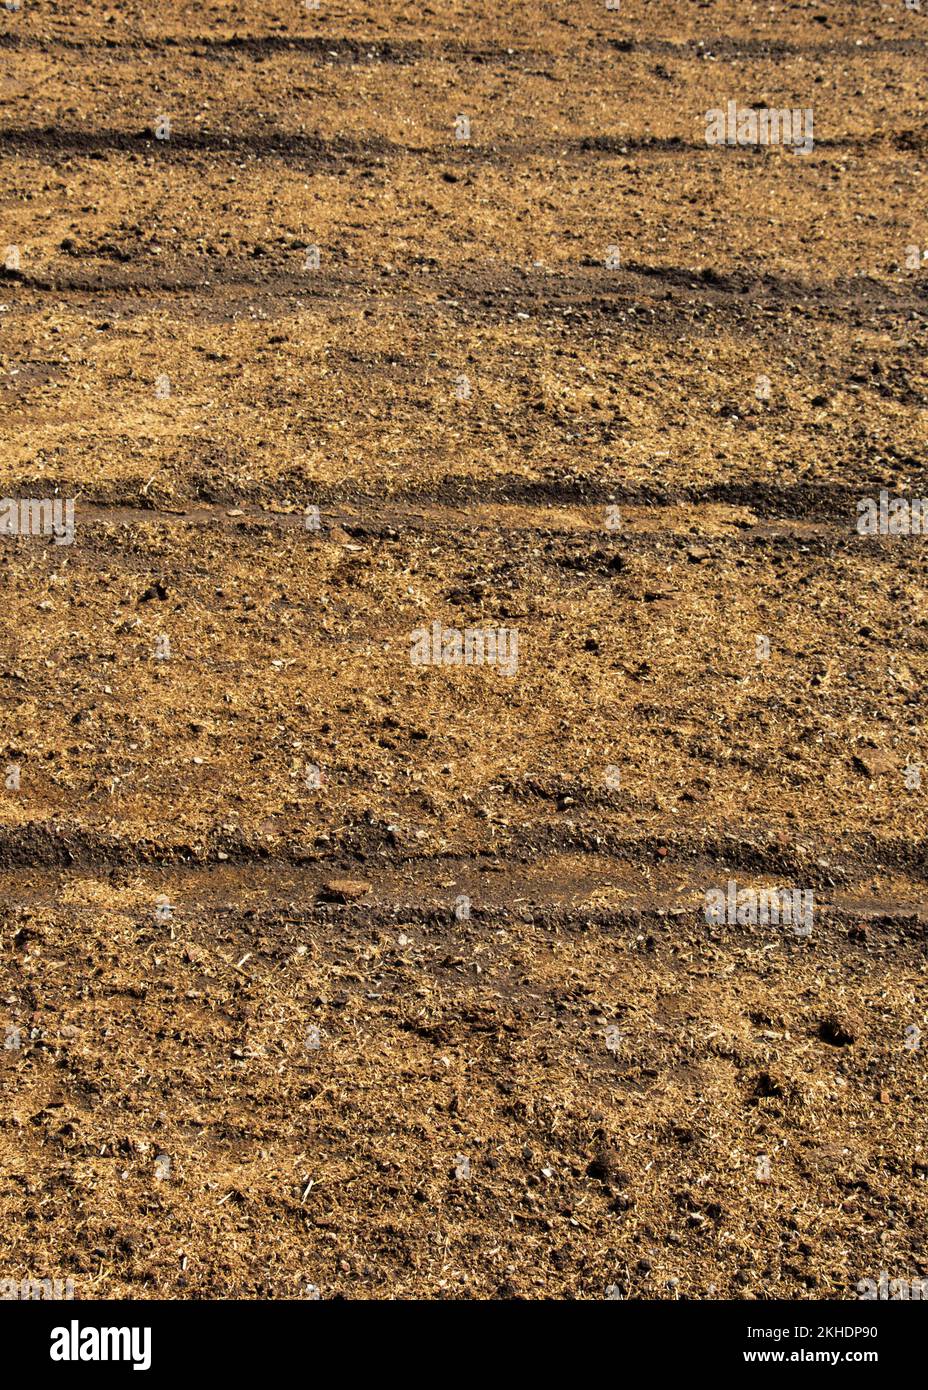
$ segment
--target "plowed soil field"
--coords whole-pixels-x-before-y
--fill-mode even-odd
[[[409,4],[399,0],[82,6],[11,0],[0,14],[0,490],[16,504],[0,555],[0,1277],[72,1279],[76,1298],[856,1299],[861,1279],[928,1277],[926,1070],[928,534],[858,526],[865,499],[928,498],[928,2],[605,4],[598,0]],[[707,111],[814,111],[814,148],[706,143]],[[749,910],[760,889],[803,893],[812,930]],[[73,532],[23,524],[22,499],[73,501]],[[714,889],[742,910],[707,913]]]

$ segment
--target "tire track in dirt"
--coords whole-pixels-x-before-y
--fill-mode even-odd
[[[220,312],[226,322],[255,309],[255,293],[276,321],[298,308],[333,304],[358,311],[376,301],[379,312],[400,312],[411,317],[440,316],[462,323],[525,323],[530,333],[532,323],[561,316],[564,330],[580,333],[626,324],[651,335],[706,337],[720,328],[775,345],[795,333],[795,321],[778,322],[773,315],[780,310],[817,323],[863,326],[872,317],[928,321],[928,283],[914,279],[888,284],[866,275],[852,281],[813,282],[775,273],[762,266],[724,275],[709,267],[667,267],[632,261],[609,273],[588,255],[578,267],[533,275],[517,266],[501,272],[482,268],[451,275],[398,268],[390,277],[401,282],[403,289],[386,288],[374,275],[342,274],[330,269],[300,273],[294,265],[264,265],[224,259],[177,260],[175,269],[151,271],[145,266],[129,276],[106,264],[91,273],[0,271],[0,282],[18,297],[33,293],[94,297],[87,311],[98,315],[112,302],[99,296],[136,296],[135,312],[151,311],[153,296],[186,295],[187,299],[164,298],[163,303],[178,320],[187,321]],[[924,405],[927,401],[907,384],[901,388],[902,397]],[[893,386],[881,381],[871,385],[885,395]],[[242,295],[238,309],[228,298],[229,290]],[[211,301],[220,290],[225,298],[219,307]],[[295,262],[300,251],[280,252]]]
[[[74,156],[97,158],[112,153],[155,153],[166,162],[179,162],[191,155],[219,155],[240,160],[246,157],[293,162],[302,169],[308,160],[318,168],[412,159],[445,162],[454,159],[464,167],[489,163],[510,166],[516,161],[611,156],[647,153],[659,155],[704,156],[710,159],[762,160],[781,157],[777,151],[730,147],[719,148],[679,136],[595,135],[529,140],[511,139],[480,143],[419,145],[395,142],[370,133],[362,138],[343,136],[326,138],[309,133],[288,131],[250,132],[239,130],[215,131],[172,129],[170,139],[158,140],[151,129],[132,131],[113,129],[88,130],[0,126],[0,157],[38,157],[59,159]],[[874,130],[855,135],[815,136],[815,149],[841,151],[887,147],[909,152],[928,149],[928,125],[906,131]],[[807,156],[781,156],[814,161],[814,153]],[[696,112],[693,123],[703,120],[702,113]]]
[[[750,500],[731,504],[740,510],[749,507],[754,517],[749,521],[740,516],[731,520],[738,533],[713,533],[708,539],[714,554],[750,554],[760,548],[792,552],[799,543],[811,553],[827,557],[852,548],[867,556],[892,555],[895,537],[859,535],[855,526],[858,490],[847,487],[838,503],[831,494],[815,520],[805,502],[792,499],[789,488],[781,488],[779,502],[760,508],[760,484]],[[392,542],[411,535],[432,535],[454,539],[463,535],[492,537],[500,532],[499,517],[482,519],[450,502],[443,506],[428,491],[408,492],[404,505],[384,505],[382,498],[371,496],[369,510],[338,511],[346,501],[359,502],[357,489],[326,490],[312,486],[313,505],[327,508],[313,536],[325,541],[341,531],[351,539]],[[720,505],[706,495],[642,497],[642,491],[619,484],[608,489],[608,503],[673,511],[686,505],[686,514],[652,529],[626,524],[622,531],[605,531],[593,516],[578,527],[575,518],[554,518],[547,507],[540,509],[537,521],[505,521],[506,536],[572,538],[585,544],[592,565],[592,550],[608,541],[619,555],[628,550],[687,551],[694,542],[693,526],[699,528],[700,508]],[[272,541],[275,531],[307,531],[304,514],[224,505],[171,509],[133,506],[121,500],[82,502],[78,493],[76,511],[83,536],[88,538],[88,528],[120,526],[208,527],[232,530],[247,528],[253,535],[265,529]],[[16,497],[34,496],[42,487],[37,479],[11,484],[8,478],[4,484]],[[105,545],[106,536],[89,531],[92,547],[81,547],[113,558]],[[548,505],[577,506],[577,499],[549,497]],[[533,505],[501,495],[493,499],[498,505]],[[434,508],[429,514],[412,510],[418,505]],[[478,488],[481,504],[489,501],[483,488]],[[59,494],[67,486],[61,481],[53,489]],[[591,505],[585,493],[581,505]]]
[[[556,49],[501,45],[472,45],[451,41],[384,39],[380,34],[367,39],[329,35],[163,35],[135,35],[122,39],[73,37],[53,34],[42,36],[6,33],[0,36],[0,50],[46,52],[57,47],[73,53],[107,53],[131,57],[143,52],[161,53],[166,59],[175,52],[227,62],[239,55],[251,58],[296,55],[316,57],[322,64],[333,57],[349,63],[368,62],[405,66],[425,62],[485,62],[517,67],[522,64],[558,60],[564,55]],[[719,35],[705,39],[674,40],[585,34],[580,37],[584,55],[616,52],[625,54],[640,53],[686,60],[707,61],[713,57],[728,62],[799,58],[810,61],[837,56],[866,59],[882,54],[919,57],[928,54],[928,41],[921,38],[842,40],[816,43]]]
[[[519,828],[499,842],[486,858],[500,865],[533,865],[542,857],[555,864],[558,856],[583,855],[604,863],[603,875],[608,877],[609,865],[646,866],[695,865],[760,873],[803,875],[803,881],[814,887],[852,884],[868,873],[890,869],[903,872],[920,884],[928,880],[928,840],[882,839],[871,833],[841,842],[825,840],[797,830],[786,842],[782,828],[757,826],[750,837],[704,827],[694,834],[682,832],[638,837],[575,823],[573,828],[538,821]],[[435,855],[412,847],[397,849],[388,834],[362,824],[349,827],[335,849],[325,851],[283,845],[267,846],[258,839],[220,832],[197,844],[126,840],[79,824],[32,822],[17,826],[0,826],[0,871],[65,868],[107,872],[121,868],[186,866],[203,870],[226,863],[238,867],[271,865],[282,871],[313,864],[364,877],[375,855],[379,872],[430,863],[438,873],[442,864],[470,861],[468,850]]]
[[[453,509],[469,503],[533,506],[606,506],[610,504],[666,508],[724,505],[750,509],[757,521],[775,526],[779,522],[811,523],[808,531],[757,532],[746,539],[765,543],[773,539],[840,544],[842,539],[871,553],[891,550],[894,537],[859,536],[855,529],[860,488],[868,484],[798,483],[780,484],[743,480],[680,486],[643,485],[625,482],[618,476],[613,480],[580,480],[505,478],[447,478],[439,488],[412,485],[391,487],[388,505],[423,505]],[[191,504],[191,511],[136,507],[144,482],[141,478],[117,485],[109,500],[100,496],[78,506],[91,520],[166,524],[269,525],[285,528],[304,526],[303,518],[265,511],[229,518],[227,510],[256,504],[262,489],[215,489],[209,500],[215,506],[204,509],[198,501]],[[375,509],[384,507],[384,497],[358,480],[333,485],[307,480],[303,474],[285,475],[267,487],[276,499],[283,493],[304,493],[313,505],[330,509],[367,502]],[[4,482],[19,496],[37,496],[36,488],[72,496],[73,482],[47,475]],[[370,524],[367,519],[347,516],[326,518],[326,525],[354,524],[362,529]],[[611,538],[650,544],[645,530],[612,534]],[[928,473],[921,474],[907,489],[914,495],[928,491]],[[388,513],[398,525],[405,525],[405,512]],[[387,518],[378,526],[395,524]],[[596,531],[597,541],[608,537]],[[873,487],[884,486],[874,477]]]
[[[239,931],[280,933],[282,926],[318,926],[353,934],[403,926],[419,926],[460,947],[465,932],[522,923],[541,933],[637,936],[641,931],[672,933],[677,942],[684,931],[708,934],[703,908],[655,891],[639,897],[624,891],[621,905],[612,908],[570,903],[569,898],[602,891],[603,880],[554,884],[547,900],[493,892],[470,898],[467,925],[455,917],[453,902],[437,897],[434,882],[372,884],[364,903],[337,906],[325,900],[324,877],[276,878],[269,883],[260,875],[226,882],[197,897],[196,889],[207,887],[185,870],[170,869],[142,883],[135,877],[132,886],[136,893],[148,892],[154,905],[159,898],[169,897],[175,926],[221,924]],[[815,902],[814,950],[824,947],[860,950],[846,940],[867,940],[869,950],[891,943],[910,947],[917,962],[921,956],[920,943],[927,921],[924,909],[908,900],[867,897],[866,892]],[[37,911],[74,923],[100,916],[97,907],[62,903],[55,894],[56,882],[32,881],[23,887],[4,870],[7,887],[17,889],[17,905],[8,925],[23,917]],[[751,932],[734,922],[725,927],[730,949],[751,944]],[[139,923],[145,912],[108,908],[106,916]],[[804,950],[785,927],[783,941],[787,949]],[[644,956],[658,948],[654,937],[637,947]],[[715,884],[717,873],[706,876],[705,884]],[[694,881],[691,887],[695,893],[706,888]],[[622,866],[631,878],[635,866]],[[246,907],[250,895],[258,906]],[[738,888],[750,886],[742,878]]]
[[[325,540],[336,527],[354,539],[397,540],[407,534],[468,535],[498,534],[501,524],[497,513],[482,520],[477,513],[442,504],[425,490],[410,494],[403,505],[372,496],[364,510],[335,510],[349,499],[328,495],[318,537]],[[298,510],[287,512],[199,505],[176,509],[134,506],[118,501],[95,500],[86,504],[78,500],[82,525],[218,526],[227,529],[258,526],[272,530],[306,530],[305,516]],[[871,549],[888,547],[892,538],[859,536],[833,516],[816,520],[744,520],[738,508],[730,523],[740,528],[740,534],[713,534],[712,545],[746,551],[757,545],[795,545],[797,540],[816,546],[823,554],[857,542]],[[616,545],[631,542],[646,548],[692,544],[693,507],[718,505],[705,496],[678,499],[668,495],[655,500],[649,492],[645,502],[635,488],[609,488],[609,500],[619,493],[621,503],[673,510],[688,502],[686,514],[669,520],[672,528],[663,520],[659,531],[634,527],[608,536]],[[545,507],[534,522],[505,520],[506,534],[555,536],[561,534],[597,545],[607,538],[595,518],[584,518],[588,525],[577,525],[575,516],[556,517]],[[13,489],[19,495],[33,495],[39,480],[22,481]],[[320,489],[314,489],[314,505],[319,505]],[[435,509],[427,513],[415,508],[427,505]],[[857,494],[848,487],[846,501]],[[351,501],[358,502],[358,493],[352,489]]]

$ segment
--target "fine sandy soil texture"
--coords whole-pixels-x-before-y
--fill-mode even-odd
[[[861,526],[896,500],[928,497],[927,3],[709,0],[403,4],[401,0],[78,6],[12,0],[0,13],[0,475],[0,861],[0,1277],[72,1280],[76,1298],[856,1299],[859,1280],[928,1276],[926,918],[928,539],[910,508]],[[814,143],[707,143],[707,111],[790,111],[814,121]]]

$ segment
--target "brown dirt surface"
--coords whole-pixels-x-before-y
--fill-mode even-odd
[[[76,499],[74,544],[35,534],[0,534],[0,1277],[73,1279],[77,1298],[691,1299],[854,1298],[861,1278],[928,1276],[926,788],[928,535],[858,533],[860,498],[928,496],[927,3],[707,0],[669,8],[636,0],[363,5],[355,1],[75,6],[25,0],[0,17],[0,491],[8,499]],[[815,110],[814,150],[706,145],[704,112],[727,104]],[[411,634],[432,627],[518,632],[518,667],[413,664]],[[812,935],[758,920],[707,920],[707,893],[729,884],[814,893]]]

